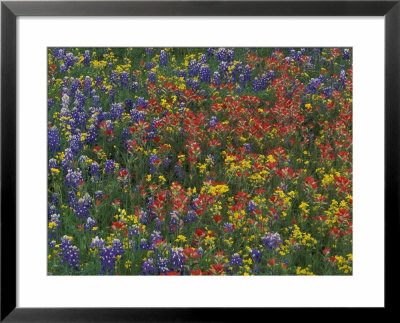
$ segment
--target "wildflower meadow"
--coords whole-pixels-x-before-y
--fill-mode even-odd
[[[48,48],[48,275],[352,275],[352,48]]]

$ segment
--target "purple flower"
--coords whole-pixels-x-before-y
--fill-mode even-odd
[[[123,256],[124,252],[122,244],[119,239],[114,239],[112,242],[112,246],[103,246],[100,256],[101,270],[100,274],[103,275],[108,273],[109,274],[113,274],[115,270],[115,266],[116,262],[118,256]]]
[[[115,169],[115,163],[117,163],[113,160],[108,160],[108,159],[105,161],[104,172],[107,175],[112,175],[114,173]]]
[[[165,50],[161,50],[160,53],[159,62],[160,66],[167,66],[167,54]]]
[[[153,259],[148,259],[146,260],[145,260],[142,266],[142,275],[152,275],[154,273],[156,269],[154,268]]]
[[[343,49],[343,59],[345,60],[349,60],[350,58],[350,50],[348,49]]]
[[[97,226],[97,224],[95,220],[94,220],[90,217],[88,217],[86,222],[84,226],[84,230],[85,232],[90,231],[92,231],[93,228]]]
[[[263,246],[267,248],[271,251],[276,249],[279,248],[280,244],[283,242],[279,234],[280,233],[275,232],[277,233],[266,232],[262,238],[263,243],[262,241]]]
[[[216,71],[213,74],[213,84],[217,87],[219,87],[221,83],[221,80],[220,73]]]
[[[243,259],[241,259],[240,255],[237,253],[236,253],[232,255],[230,262],[231,266],[242,266],[243,264]]]
[[[248,203],[247,207],[247,211],[250,213],[253,213],[256,209],[257,208],[255,202],[252,200],[251,199]]]
[[[120,80],[121,88],[128,88],[129,84],[129,76],[128,72],[124,71],[119,75]]]
[[[92,206],[92,200],[89,194],[87,192],[85,195],[76,202],[74,207],[75,215],[80,218],[87,218],[89,215],[89,210]]]
[[[216,125],[218,121],[216,116],[212,116],[209,122],[209,127],[214,128]]]
[[[150,71],[149,74],[149,83],[156,83],[156,74],[154,72]]]
[[[183,248],[172,248],[171,253],[171,257],[170,261],[171,263],[170,267],[172,271],[178,272],[182,272],[184,268],[185,262],[185,257],[183,253]]]
[[[61,264],[66,263],[71,267],[76,269],[79,267],[80,261],[80,253],[79,249],[75,246],[72,246],[71,242],[71,238],[66,235],[64,235],[61,239],[60,249],[61,253]]]
[[[92,239],[92,242],[90,246],[90,249],[95,250],[95,249],[100,250],[102,250],[105,245],[105,241],[97,236],[96,237]]]
[[[120,120],[123,112],[124,112],[124,110],[122,106],[122,104],[118,103],[114,104],[112,104],[112,108],[110,110],[110,117],[114,120]]]
[[[249,254],[251,258],[252,258],[254,262],[259,262],[261,261],[262,253],[262,252],[257,249],[254,249],[252,248]]]
[[[66,184],[72,187],[73,188],[77,188],[83,181],[82,174],[80,170],[79,169],[76,171],[68,170],[68,172],[66,176]]]
[[[61,146],[60,135],[58,129],[54,126],[48,130],[48,144],[50,152],[57,152],[59,151]]]
[[[211,71],[209,66],[207,65],[202,65],[199,71],[199,77],[200,81],[204,82],[205,83],[210,83],[211,81]]]

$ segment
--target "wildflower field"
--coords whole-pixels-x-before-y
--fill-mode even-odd
[[[340,48],[48,48],[48,275],[352,275],[352,49]]]

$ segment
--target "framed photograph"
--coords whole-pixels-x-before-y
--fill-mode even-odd
[[[75,322],[82,321],[152,321],[235,320],[238,311],[259,311],[274,308],[393,308],[388,292],[398,279],[391,273],[395,242],[389,240],[398,234],[399,95],[400,5],[397,1],[42,1],[2,1],[1,9],[1,320],[6,322],[33,321]]]

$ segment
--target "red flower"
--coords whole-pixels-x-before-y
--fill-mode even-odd
[[[325,248],[324,250],[323,248],[323,254],[325,255],[330,253],[330,249]]]
[[[200,269],[199,268],[196,270],[190,270],[191,275],[201,275],[202,273]]]
[[[214,221],[217,223],[221,222],[223,219],[223,217],[222,217],[218,214],[214,216]]]

